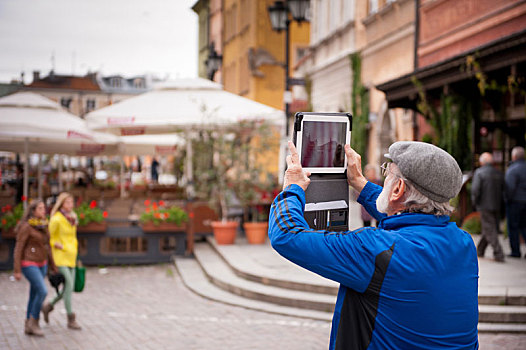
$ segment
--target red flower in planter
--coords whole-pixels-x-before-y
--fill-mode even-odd
[[[81,213],[80,216],[81,219],[84,219],[85,218],[85,214],[83,213]]]
[[[2,225],[6,225],[7,224],[7,220],[6,219],[2,219]]]
[[[145,211],[146,213],[150,213],[151,209],[150,208],[146,208]]]
[[[103,212],[103,217],[106,218],[108,217],[108,212],[106,211]]]
[[[97,202],[94,200],[93,199],[90,203],[89,207],[92,209],[93,209],[97,206]]]
[[[159,206],[162,206],[160,207],[165,206],[165,202],[162,200],[161,200],[157,203],[159,203]]]
[[[161,217],[161,214],[159,212],[155,212],[157,213],[154,213],[154,217],[158,219],[162,218]]]
[[[164,218],[167,219],[169,218],[170,214],[167,212],[164,213]]]
[[[156,202],[153,202],[152,205],[153,209],[156,210],[158,209],[158,206]]]
[[[150,199],[149,201],[148,199],[144,201],[144,206],[148,207],[149,205],[150,207]]]

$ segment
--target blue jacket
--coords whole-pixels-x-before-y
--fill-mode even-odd
[[[526,202],[526,161],[522,159],[513,162],[509,167],[507,171],[505,176],[506,198],[507,202]]]
[[[269,222],[269,237],[275,250],[289,260],[309,270],[340,283],[332,324],[330,349],[478,349],[478,264],[475,245],[468,234],[449,221],[449,217],[414,213],[407,213],[387,217],[376,210],[375,202],[383,187],[368,182],[357,200],[377,219],[381,220],[378,228],[365,227],[355,231],[341,232],[317,231],[310,229],[303,216],[305,201],[305,193],[298,185],[291,185],[278,195],[272,204]]]

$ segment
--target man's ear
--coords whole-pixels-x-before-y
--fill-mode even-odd
[[[400,200],[403,196],[405,192],[405,187],[406,187],[405,183],[402,179],[398,178],[391,191],[390,198],[391,202],[396,202]]]

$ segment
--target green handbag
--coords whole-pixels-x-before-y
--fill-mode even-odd
[[[86,268],[79,262],[78,262],[75,268],[75,277],[74,292],[82,292],[85,286],[86,276]]]

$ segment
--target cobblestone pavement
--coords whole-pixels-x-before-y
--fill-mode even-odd
[[[226,305],[201,298],[186,289],[174,268],[168,264],[150,266],[128,267],[110,267],[106,269],[88,268],[86,289],[81,293],[75,293],[73,297],[73,307],[83,331],[67,330],[65,310],[62,302],[57,305],[48,325],[42,325],[45,335],[44,339],[23,335],[23,323],[28,292],[28,282],[24,279],[19,282],[10,282],[10,273],[0,272],[0,349],[206,349],[327,349],[330,329],[329,322],[314,321],[265,313]],[[526,349],[526,335],[492,334],[480,334],[481,350]],[[49,298],[54,292],[49,288]]]

